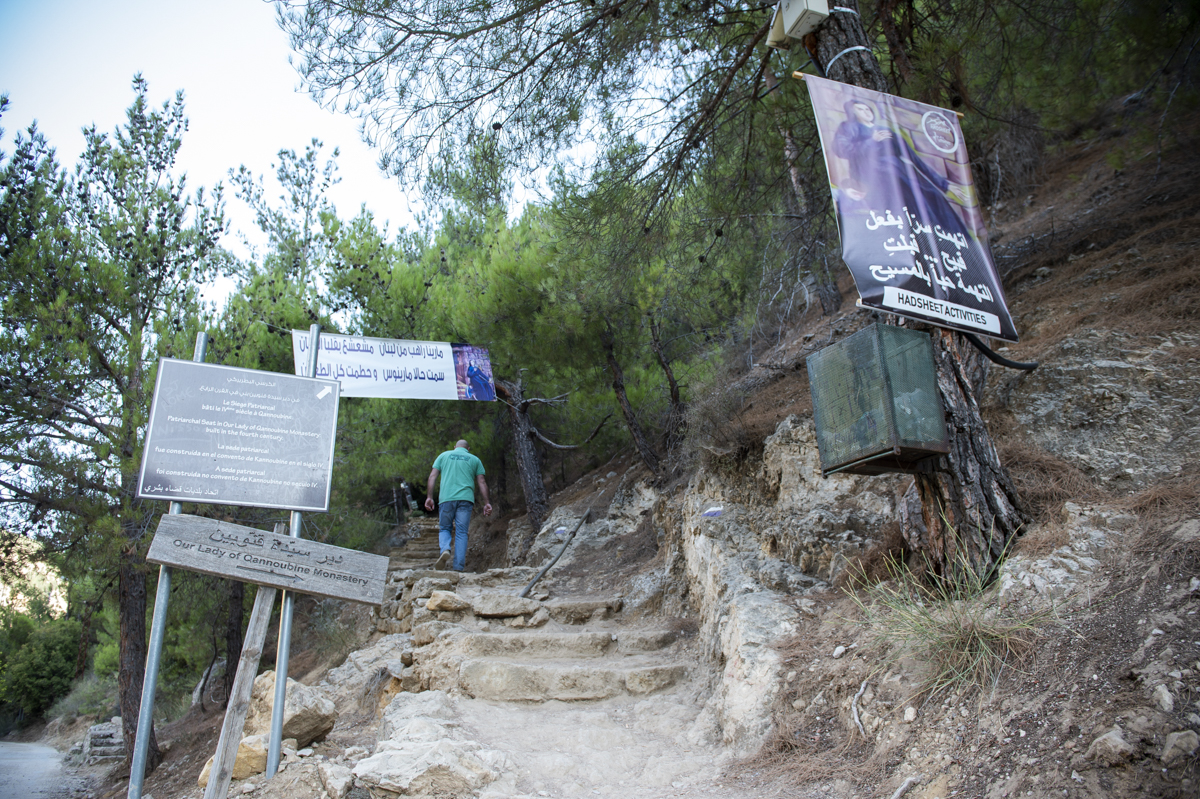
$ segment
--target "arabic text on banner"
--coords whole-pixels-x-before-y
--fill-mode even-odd
[[[986,229],[979,211],[963,137],[954,112],[810,75],[805,77],[816,116],[842,238],[843,258],[851,271],[864,305],[939,325],[1012,341],[1018,340],[989,249]]]
[[[342,397],[363,397],[444,400],[495,400],[495,390],[488,349],[462,344],[400,340],[321,333],[320,338],[316,377],[340,381]],[[292,330],[295,373],[306,371],[309,360],[309,332]]]

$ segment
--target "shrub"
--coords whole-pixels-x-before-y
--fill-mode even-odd
[[[33,631],[26,642],[8,661],[1,689],[5,700],[19,706],[28,716],[41,715],[57,698],[68,693],[74,676],[81,626],[78,621],[63,619],[49,622]]]
[[[75,681],[68,693],[54,701],[46,715],[50,718],[60,718],[69,722],[80,716],[90,716],[105,719],[119,713],[117,698],[117,683],[114,675],[99,675],[91,673]]]

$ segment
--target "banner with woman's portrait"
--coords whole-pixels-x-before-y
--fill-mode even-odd
[[[942,326],[1015,342],[1017,336],[991,255],[957,115],[951,111],[825,79],[805,75],[816,117],[842,239],[843,258],[853,274],[863,305]]]

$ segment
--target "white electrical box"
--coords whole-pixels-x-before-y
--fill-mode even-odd
[[[795,39],[799,39],[816,28],[827,18],[829,8],[826,0],[780,0],[777,13],[782,21],[782,26],[787,36]]]
[[[773,13],[771,29],[768,35],[766,43],[768,47],[779,49],[790,49],[791,39],[787,36],[783,26],[781,9],[778,5]]]

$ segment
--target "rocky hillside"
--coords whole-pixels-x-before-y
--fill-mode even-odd
[[[887,562],[902,553],[896,523],[910,478],[819,475],[804,356],[870,321],[848,303],[833,319],[813,312],[696,406],[692,457],[665,480],[651,480],[629,455],[617,458],[554,498],[552,515],[535,540],[531,568],[499,569],[503,542],[482,526],[473,535],[472,574],[435,572],[435,530],[415,523],[393,553],[387,603],[368,619],[371,636],[337,668],[303,675],[294,709],[286,766],[272,781],[250,771],[231,791],[252,797],[768,797],[1190,797],[1200,795],[1200,470],[1195,453],[1200,445],[1200,260],[1200,168],[1188,145],[1160,152],[1113,118],[1102,135],[1064,145],[1051,159],[1039,191],[991,210],[995,246],[1022,341],[1003,354],[1042,364],[1031,374],[992,367],[984,400],[986,415],[1034,519],[985,593],[944,601],[919,600]],[[174,745],[145,788],[157,799],[202,796],[196,780],[215,745],[217,716],[191,716],[159,733]],[[970,660],[982,641],[1003,644],[1006,668],[989,672]],[[525,599],[517,595],[566,543],[564,556]],[[124,795],[119,768],[97,794]]]

